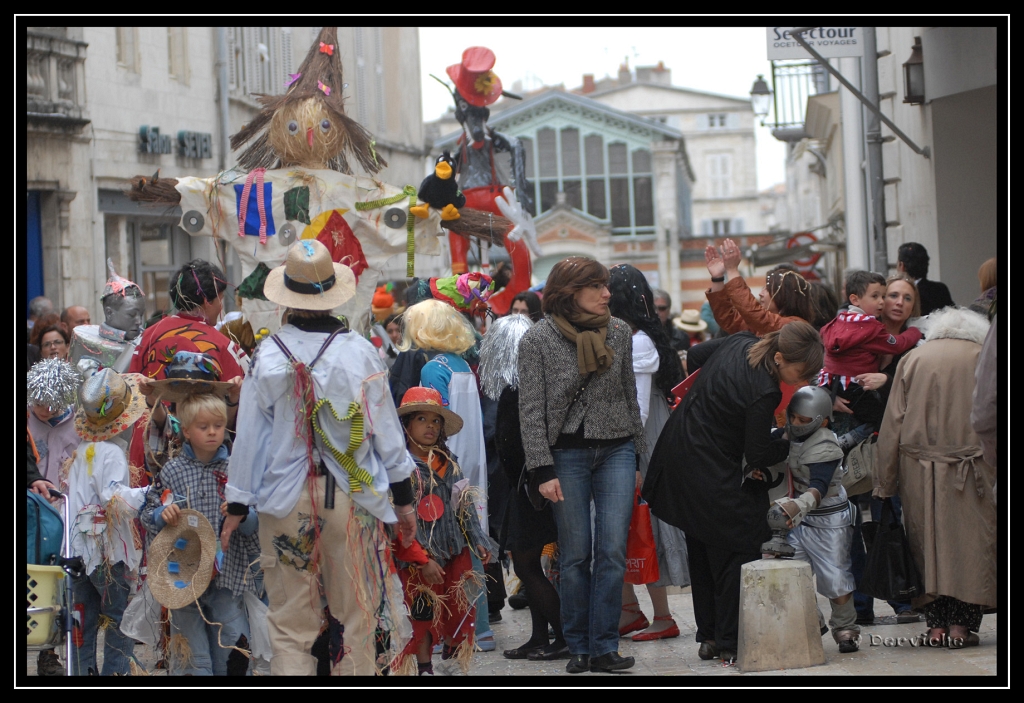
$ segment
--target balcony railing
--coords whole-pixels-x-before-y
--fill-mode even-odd
[[[90,122],[85,104],[84,71],[87,43],[60,37],[51,33],[35,32],[30,28],[27,33],[26,77],[26,111],[30,127],[64,131],[78,131]]]
[[[828,91],[828,75],[824,68],[816,61],[773,61],[773,111],[774,123],[769,123],[774,137],[784,141],[798,141],[807,136],[804,127],[806,105],[808,97]]]

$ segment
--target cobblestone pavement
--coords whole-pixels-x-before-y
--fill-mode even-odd
[[[584,685],[600,685],[593,678],[616,678],[619,686],[629,679],[640,685],[649,677],[684,676],[764,677],[779,676],[845,677],[850,676],[912,676],[916,677],[993,676],[997,675],[998,615],[985,615],[980,630],[981,646],[955,650],[871,644],[872,638],[911,638],[927,630],[924,622],[899,625],[888,605],[880,600],[875,602],[876,624],[862,627],[861,651],[841,655],[829,634],[822,639],[827,663],[815,667],[743,674],[735,667],[723,667],[719,661],[702,661],[697,656],[697,645],[694,640],[695,626],[690,594],[684,592],[669,596],[670,608],[683,635],[678,638],[640,643],[624,638],[620,640],[620,654],[636,658],[636,665],[626,673],[612,675],[589,673],[574,675]],[[565,661],[541,662],[504,659],[502,651],[523,644],[530,637],[530,614],[528,609],[514,610],[507,605],[502,611],[502,621],[492,624],[497,646],[495,651],[475,654],[469,677],[501,677],[572,676],[565,671]],[[138,645],[135,650],[136,657],[153,675],[162,676],[167,672],[153,669],[157,658],[151,647]],[[455,667],[435,656],[435,672],[440,675],[462,676]],[[648,617],[653,613],[644,588],[636,588],[641,605]],[[28,674],[35,676],[36,652],[28,652]],[[826,615],[830,611],[827,600],[818,595],[818,605]],[[496,686],[517,685],[513,682],[497,680],[488,683]],[[250,684],[259,686],[259,682],[253,679]]]

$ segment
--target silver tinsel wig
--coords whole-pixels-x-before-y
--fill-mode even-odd
[[[506,387],[518,388],[518,347],[523,336],[533,323],[528,316],[520,314],[512,314],[495,321],[484,336],[480,349],[480,363],[478,369],[478,374],[483,392],[493,400],[497,400]]]
[[[69,362],[59,359],[54,358],[42,360],[33,365],[27,373],[27,393],[29,402],[36,405],[44,405],[55,409],[63,409],[75,403],[77,390],[81,383],[81,378],[73,366]]]

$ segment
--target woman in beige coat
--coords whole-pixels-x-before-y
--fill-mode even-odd
[[[933,313],[921,323],[926,342],[899,362],[878,440],[878,497],[900,495],[903,505],[904,522],[915,563],[923,579],[925,595],[913,600],[914,606],[927,614],[929,644],[959,647],[977,645],[983,610],[996,607],[996,511],[990,494],[996,471],[983,460],[981,445],[970,423],[977,360],[989,325],[985,317],[967,309],[950,307]]]

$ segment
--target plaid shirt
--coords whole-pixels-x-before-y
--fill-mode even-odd
[[[219,535],[223,519],[220,512],[225,485],[227,481],[228,459],[227,445],[222,445],[214,459],[207,464],[196,459],[189,444],[185,443],[180,454],[167,462],[156,478],[139,518],[147,532],[147,551],[153,539],[163,526],[163,521],[157,522],[158,514],[162,506],[160,497],[166,488],[174,492],[176,500],[188,498],[188,502],[178,504],[182,507],[187,505],[200,512],[210,521],[215,533]],[[247,591],[255,593],[256,589],[250,565],[260,557],[258,534],[244,535],[237,529],[231,536],[228,551],[224,554],[222,571],[212,580],[211,587],[229,588],[236,597]],[[254,511],[250,511],[249,520],[255,519]]]

